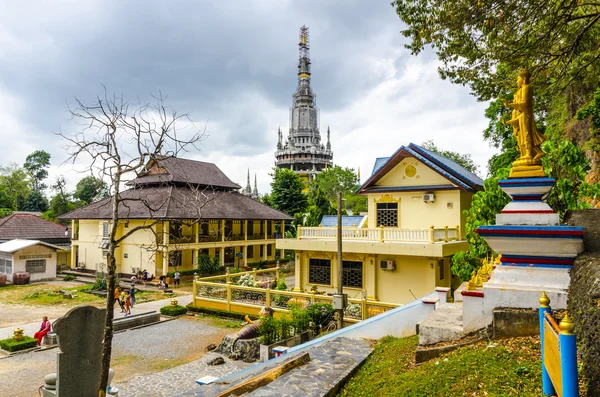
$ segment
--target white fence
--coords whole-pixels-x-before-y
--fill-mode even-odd
[[[459,226],[452,228],[436,228],[432,226],[427,229],[412,229],[390,228],[378,227],[380,228],[366,228],[342,227],[342,240],[348,240],[390,242],[426,242],[430,243],[451,241],[460,239],[460,233]],[[337,239],[337,227],[298,227],[297,239]]]

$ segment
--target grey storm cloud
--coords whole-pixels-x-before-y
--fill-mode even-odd
[[[206,126],[209,136],[203,143],[200,153],[190,153],[187,157],[216,162],[233,180],[245,184],[247,168],[257,173],[260,192],[267,192],[279,125],[287,134],[289,119],[288,112],[297,83],[298,38],[300,25],[309,25],[311,38],[312,84],[321,113],[321,133],[330,125],[335,164],[370,169],[374,158],[394,151],[399,145],[433,139],[449,150],[471,151],[480,164],[486,163],[491,151],[480,138],[484,123],[482,108],[464,88],[439,80],[436,61],[430,50],[414,58],[403,47],[402,24],[388,0],[284,0],[138,1],[100,0],[43,2],[25,0],[3,3],[0,16],[0,145],[11,145],[0,160],[0,166],[12,162],[23,163],[28,153],[42,148],[52,154],[51,179],[63,173],[72,185],[80,178],[70,167],[58,166],[66,157],[64,143],[53,133],[81,131],[69,118],[65,106],[74,104],[74,97],[90,104],[105,89],[133,101],[150,101],[152,94],[161,93],[168,97],[167,103],[182,113],[188,113],[199,129]]]
[[[230,136],[222,142],[235,152],[246,153],[275,143],[267,141],[266,130],[278,128],[259,115],[262,109],[235,100],[244,92],[258,93],[281,108],[289,108],[296,80],[298,28],[305,23],[311,28],[314,85],[319,105],[332,111],[347,104],[375,83],[361,67],[363,54],[377,45],[376,38],[382,30],[393,29],[396,34],[401,25],[388,1],[251,1],[132,2],[110,1],[58,2],[42,5],[38,2],[11,2],[1,19],[0,40],[4,48],[0,53],[0,90],[20,99],[23,105],[15,116],[32,127],[29,133],[37,139],[55,141],[52,133],[68,124],[65,103],[72,103],[74,97],[90,102],[106,86],[109,91],[131,98],[146,98],[160,90],[180,112],[190,112],[195,122],[218,121],[228,127]],[[380,22],[397,20],[396,26]],[[280,122],[287,125],[287,118]]]

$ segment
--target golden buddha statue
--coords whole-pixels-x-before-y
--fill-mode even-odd
[[[503,101],[504,105],[513,109],[511,119],[507,122],[502,122],[512,126],[514,134],[517,140],[520,156],[513,164],[509,177],[546,177],[540,159],[545,155],[540,147],[541,143],[546,139],[544,135],[537,130],[535,123],[533,112],[533,91],[530,85],[530,73],[524,68],[519,74],[517,80],[517,89],[512,102]]]

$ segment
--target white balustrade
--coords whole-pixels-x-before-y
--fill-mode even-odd
[[[430,242],[431,234],[431,229],[412,229],[390,228],[366,228],[342,227],[342,236],[343,240],[375,241],[381,241],[382,236],[384,241],[395,242],[402,241],[407,242],[411,241],[418,242]],[[337,227],[301,227],[299,230],[299,239],[337,239]],[[433,233],[434,241],[439,242],[448,241],[457,239],[457,228],[434,228]]]

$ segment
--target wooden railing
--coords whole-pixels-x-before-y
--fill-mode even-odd
[[[460,230],[458,225],[453,228],[436,228],[432,226],[428,229],[412,229],[390,228],[378,227],[380,228],[366,228],[342,227],[342,240],[349,240],[391,242],[426,242],[430,243],[441,242],[455,241],[460,239]],[[297,227],[297,239],[337,239],[337,227]]]
[[[263,306],[270,307],[277,312],[288,312],[292,306],[303,307],[316,303],[333,303],[333,297],[314,293],[283,291],[270,288],[279,279],[279,268],[276,268],[216,276],[196,279],[193,286],[193,306],[237,312],[257,314]],[[364,299],[348,299],[348,305],[344,314],[344,320],[351,323],[361,321],[402,305],[397,304]],[[243,276],[251,273],[255,282],[263,282],[266,288],[258,287],[253,287],[238,285],[237,281]],[[275,278],[265,277],[268,273],[272,273],[275,269]]]

